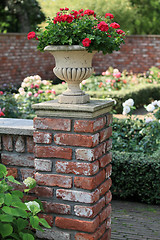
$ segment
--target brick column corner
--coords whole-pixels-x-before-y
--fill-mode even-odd
[[[34,126],[35,130],[33,136],[35,144],[35,168],[36,172],[35,177],[38,185],[36,193],[43,203],[44,209],[42,216],[48,221],[52,228],[46,230],[42,233],[37,231],[37,237],[42,239],[67,240],[111,240],[111,231],[110,227],[111,223],[111,200],[112,196],[110,190],[112,182],[110,177],[111,173],[111,152],[112,142],[110,138],[112,133],[112,129],[110,125],[112,121],[112,114],[110,114],[113,105],[113,101],[102,101],[96,100],[86,104],[60,104],[55,100],[33,105],[36,112],[37,116],[34,120]]]

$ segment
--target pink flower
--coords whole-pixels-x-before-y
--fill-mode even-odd
[[[86,39],[83,39],[82,43],[84,47],[89,47],[91,42],[92,41],[88,38],[84,38]]]
[[[113,14],[110,13],[106,13],[105,15],[105,19],[106,17],[110,17],[110,19],[113,19],[114,18]]]
[[[45,93],[52,93],[52,90],[46,90]]]
[[[106,82],[109,83],[111,82],[111,79],[106,79]]]
[[[108,24],[106,22],[102,21],[97,25],[97,26],[99,30],[104,31],[108,31],[109,29]]]
[[[38,90],[38,94],[39,94],[43,93],[43,90]]]
[[[35,92],[34,97],[38,97],[38,95],[40,94],[36,93]]]
[[[85,85],[86,84],[86,80],[83,80],[82,83],[82,85]]]
[[[121,27],[120,26],[118,23],[114,22],[110,24],[110,27],[117,29]]]
[[[36,38],[36,33],[34,32],[29,32],[27,36],[28,40],[33,39],[31,38]]]
[[[0,91],[0,95],[3,95],[4,94],[3,91]]]
[[[125,32],[123,30],[119,29],[115,31],[119,34],[123,34],[124,36]]]
[[[34,85],[35,88],[39,88],[39,85],[37,84]]]
[[[34,88],[34,84],[31,84],[30,88],[33,89]]]
[[[28,96],[32,96],[32,92],[28,92],[27,94]]]
[[[53,89],[50,91],[54,94],[56,94],[55,90]]]
[[[121,77],[121,73],[119,72],[114,74],[113,72],[113,76],[117,78],[120,78]]]
[[[66,84],[66,82],[62,82],[62,85]]]

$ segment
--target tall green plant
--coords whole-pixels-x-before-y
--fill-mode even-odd
[[[42,210],[42,204],[38,200],[32,201],[25,203],[22,200],[23,196],[24,196],[22,192],[17,190],[13,190],[13,188],[10,183],[21,184],[16,180],[15,180],[13,176],[7,176],[7,170],[4,165],[0,164],[0,221],[0,239],[3,240],[7,239],[26,240],[34,240],[34,234],[31,228],[43,231],[39,224],[43,224],[42,225],[47,228],[51,228],[48,224],[45,219],[41,219],[36,215]],[[27,192],[34,187],[35,187],[36,183],[34,179],[29,178],[23,182],[29,187],[24,191]]]

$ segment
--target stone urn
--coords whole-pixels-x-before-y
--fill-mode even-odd
[[[58,96],[58,102],[60,103],[67,104],[77,104],[86,103],[90,101],[89,95],[84,93],[80,88],[80,83],[91,76],[94,70],[92,66],[92,59],[96,51],[89,53],[85,48],[78,45],[74,45],[70,46],[66,45],[58,46],[48,45],[50,46],[46,46],[44,50],[49,52],[54,56],[56,65],[55,66],[53,70],[53,71],[58,78],[65,81],[68,85],[68,89]]]

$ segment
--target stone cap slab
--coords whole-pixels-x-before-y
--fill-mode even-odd
[[[6,118],[0,118],[0,134],[6,134],[23,135],[27,135],[32,136],[33,134],[34,129],[33,128],[33,120],[26,119],[22,119]]]
[[[34,109],[37,116],[41,116],[46,117],[50,116],[65,117],[70,117],[89,118],[93,118],[102,115],[111,111],[113,104],[114,106],[114,101],[112,100],[92,100],[88,103],[82,104],[66,104],[58,103],[58,100],[52,100],[50,101],[32,105],[33,110]]]

